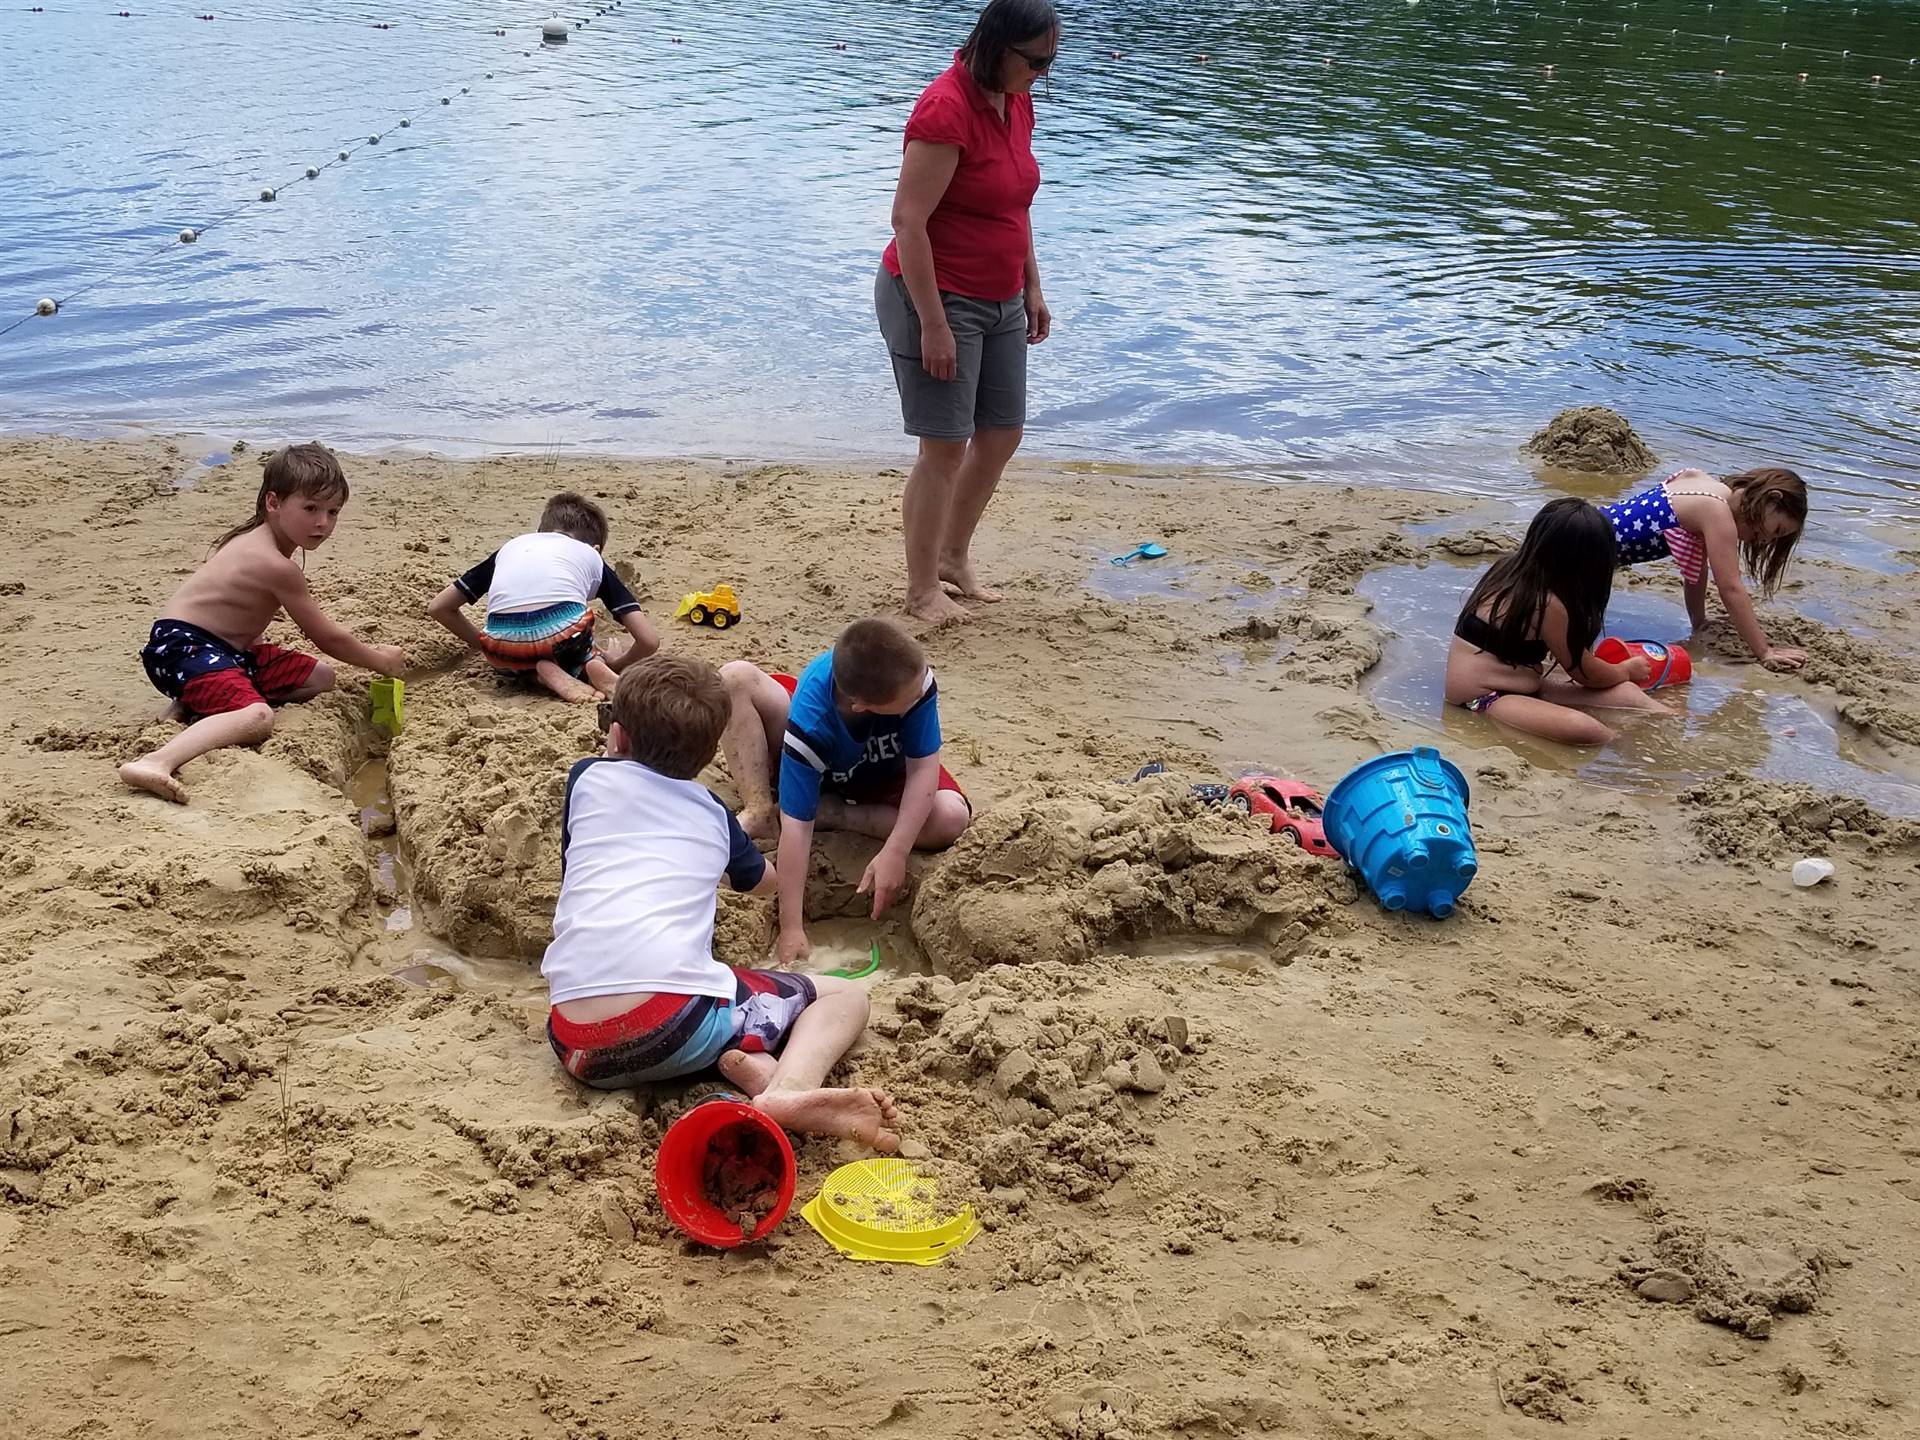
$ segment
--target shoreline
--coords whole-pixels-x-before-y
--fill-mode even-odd
[[[917,964],[883,971],[851,1077],[896,1093],[916,1159],[990,1228],[935,1271],[842,1262],[795,1216],[769,1245],[703,1252],[669,1232],[652,1193],[652,1148],[680,1098],[576,1089],[546,1049],[536,957],[558,881],[557,788],[569,761],[597,747],[593,711],[502,689],[422,612],[431,594],[569,487],[602,498],[619,565],[672,646],[708,658],[804,663],[851,617],[895,607],[898,466],[342,454],[354,495],[309,578],[329,615],[414,655],[406,731],[390,745],[370,731],[362,673],[310,706],[288,707],[267,744],[188,765],[184,809],[121,788],[112,763],[163,732],[137,653],[157,607],[258,487],[253,454],[174,489],[177,443],[0,437],[0,681],[21,698],[0,733],[8,818],[0,849],[0,1275],[19,1305],[1,1403],[49,1430],[168,1424],[190,1405],[209,1435],[659,1433],[663,1409],[689,1429],[807,1433],[835,1424],[929,1436],[1523,1433],[1538,1419],[1651,1436],[1907,1433],[1920,1375],[1909,1250],[1920,1235],[1920,974],[1911,962],[1920,830],[1839,796],[1732,774],[1661,797],[1599,789],[1488,734],[1396,720],[1366,690],[1388,640],[1361,578],[1500,541],[1471,497],[1354,486],[1220,486],[1193,476],[1016,469],[982,525],[981,556],[1010,599],[925,640],[941,684],[947,760],[981,815],[955,851],[916,863],[911,896],[872,934]],[[1327,788],[1354,762],[1411,743],[1437,743],[1468,775],[1482,871],[1449,921],[1386,914],[1331,865],[1189,800],[1183,782],[1274,766]],[[1816,654],[1806,679],[1725,673],[1859,718],[1910,774],[1920,763],[1920,653],[1793,614],[1797,597],[1868,597],[1894,634],[1920,604],[1920,575],[1885,577],[1818,559],[1765,615]],[[861,845],[820,845],[810,902],[857,944]],[[347,787],[369,758],[386,762],[400,864],[384,875]],[[742,591],[741,627],[701,632],[669,619],[679,591],[726,579]],[[754,964],[771,923],[764,902],[723,898],[716,952]],[[802,1141],[798,1205],[849,1154]],[[1817,845],[1839,868],[1819,890],[1795,890],[1785,866]],[[1150,532],[1175,553],[1152,573],[1104,563]],[[1157,758],[1176,780],[1115,784]]]

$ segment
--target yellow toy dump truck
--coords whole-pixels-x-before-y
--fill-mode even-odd
[[[729,584],[721,583],[710,591],[689,593],[683,596],[676,611],[676,618],[684,618],[697,625],[708,625],[716,629],[724,629],[740,622],[742,614],[735,592]]]

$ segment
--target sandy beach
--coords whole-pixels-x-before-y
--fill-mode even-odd
[[[553,1063],[537,966],[559,884],[558,809],[566,766],[599,746],[594,711],[503,689],[423,612],[431,595],[571,487],[607,507],[613,559],[676,649],[797,668],[851,618],[897,606],[898,469],[572,459],[343,456],[355,495],[308,577],[330,615],[413,656],[405,733],[390,745],[370,727],[364,672],[318,703],[286,709],[270,742],[188,765],[186,808],[123,789],[112,767],[169,733],[137,656],[158,607],[254,499],[258,455],[210,469],[178,443],[0,438],[4,829],[0,829],[0,1435],[792,1437],[1509,1436],[1910,1436],[1920,1368],[1920,827],[1845,797],[1733,773],[1669,794],[1601,789],[1456,717],[1440,732],[1388,716],[1362,690],[1387,641],[1355,585],[1369,570],[1497,549],[1510,533],[1460,497],[1325,485],[1269,487],[1106,466],[1016,465],[979,542],[1008,602],[924,638],[940,681],[947,759],[980,817],[877,931],[888,958],[851,1075],[896,1094],[911,1154],[989,1229],[938,1269],[849,1263],[793,1216],[773,1242],[718,1254],[680,1240],[653,1198],[653,1148],[683,1097],[580,1090]],[[1271,767],[1326,786],[1373,753],[1438,742],[1470,780],[1482,873],[1447,922],[1386,913],[1327,862],[1189,798],[1186,783]],[[1897,773],[1920,773],[1920,574],[1872,575],[1816,560],[1764,615],[1771,632],[1813,654],[1803,677],[1773,677]],[[859,846],[838,840],[816,850],[817,938],[860,949]],[[724,634],[672,622],[678,595],[723,579],[741,590],[745,622]],[[763,902],[723,901],[719,958],[759,964],[772,924]],[[1887,630],[1849,636],[1795,608],[1813,595],[1870,605]],[[1116,572],[1105,557],[1152,536],[1176,552],[1169,569]],[[851,1151],[799,1144],[802,1200]],[[1801,892],[1786,867],[1815,852],[1835,860],[1835,880]],[[1154,759],[1174,778],[1117,784]]]

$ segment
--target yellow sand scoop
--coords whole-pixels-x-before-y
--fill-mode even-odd
[[[404,727],[404,681],[398,678],[378,677],[370,682],[369,691],[372,725],[384,729],[390,737],[397,737]]]
[[[802,1208],[802,1216],[818,1233],[845,1256],[859,1260],[900,1262],[926,1266],[936,1264],[974,1238],[982,1227],[969,1204],[944,1219],[935,1217],[936,1183],[899,1158],[887,1158],[852,1162],[833,1171],[818,1194]]]

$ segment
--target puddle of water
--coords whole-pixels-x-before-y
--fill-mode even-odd
[[[809,921],[806,929],[813,951],[805,966],[810,973],[821,974],[837,969],[860,972],[870,963],[871,948],[876,939],[880,945],[881,965],[869,978],[877,980],[894,976],[933,973],[929,962],[898,921],[874,922],[869,920],[834,918]]]
[[[1573,771],[1600,785],[1642,793],[1669,793],[1731,768],[1777,780],[1806,782],[1821,790],[1860,798],[1891,815],[1920,816],[1920,781],[1888,770],[1838,725],[1830,712],[1811,702],[1793,680],[1777,678],[1755,666],[1738,666],[1696,655],[1693,683],[1659,692],[1661,701],[1684,715],[1628,720],[1618,737],[1595,753],[1553,745],[1443,703],[1443,671],[1454,618],[1484,561],[1436,562],[1372,572],[1361,580],[1357,591],[1375,604],[1374,619],[1390,635],[1383,661],[1366,680],[1365,691],[1386,713],[1441,729],[1450,743],[1471,748],[1507,747],[1544,766]],[[1635,638],[1684,637],[1690,630],[1683,606],[1666,598],[1630,589],[1616,593],[1608,613],[1609,632]]]
[[[1239,974],[1251,974],[1271,969],[1276,963],[1268,952],[1253,945],[1226,941],[1210,941],[1196,936],[1151,937],[1124,949],[1129,957],[1159,959],[1210,966]]]
[[[414,914],[411,902],[411,873],[398,842],[395,813],[388,784],[387,764],[383,758],[366,761],[349,779],[347,797],[358,813],[359,823],[366,840],[368,861],[376,897],[387,931],[399,933],[413,929]]]

